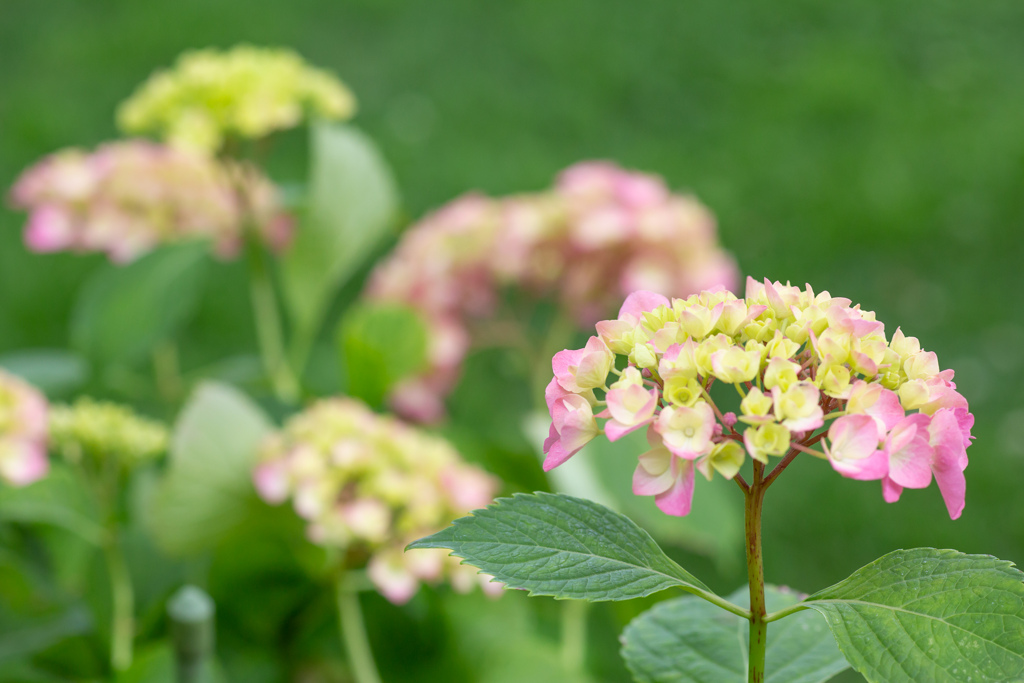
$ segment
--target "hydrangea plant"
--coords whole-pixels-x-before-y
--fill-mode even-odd
[[[690,294],[715,286],[735,287],[738,277],[734,258],[719,245],[714,215],[693,196],[671,192],[661,177],[624,169],[609,161],[580,162],[561,172],[551,190],[494,199],[475,193],[457,198],[408,229],[392,255],[375,268],[365,295],[372,301],[405,304],[422,315],[428,330],[427,368],[399,382],[390,393],[391,406],[408,419],[432,423],[444,415],[444,399],[454,386],[470,345],[486,335],[478,328],[497,317],[503,288],[514,287],[537,297],[557,300],[562,315],[575,325],[587,327],[613,311],[624,295],[639,288]]]
[[[559,466],[601,433],[611,441],[645,428],[651,449],[639,455],[633,478],[633,493],[652,497],[666,515],[689,514],[697,471],[709,479],[719,475],[735,482],[744,495],[748,589],[723,598],[666,556],[649,535],[626,518],[591,501],[543,492],[502,499],[409,548],[446,548],[511,587],[562,599],[623,600],[676,586],[694,595],[662,604],[635,620],[624,633],[623,655],[638,681],[823,681],[850,665],[871,681],[1006,681],[1024,679],[1024,575],[1008,562],[987,556],[926,548],[890,552],[838,584],[808,596],[765,585],[761,543],[762,507],[766,491],[797,457],[818,458],[847,478],[879,482],[884,500],[894,503],[905,489],[927,488],[934,479],[951,519],[959,518],[965,505],[965,472],[974,419],[949,370],[941,370],[936,356],[899,329],[887,337],[882,321],[850,300],[778,283],[749,280],[744,300],[719,288],[674,301],[645,290],[628,296],[617,319],[601,322],[584,348],[559,352],[552,361],[554,376],[545,393],[553,422],[545,446],[545,470]],[[731,392],[739,395],[739,411],[721,409]],[[742,622],[748,622],[745,648],[735,639]]]

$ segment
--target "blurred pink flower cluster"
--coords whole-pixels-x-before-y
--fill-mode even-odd
[[[41,392],[19,378],[0,370],[0,481],[16,486],[24,486],[44,477],[50,469],[47,456],[48,410],[47,402]]]
[[[291,499],[297,513],[309,522],[307,533],[313,543],[342,549],[349,557],[369,553],[368,576],[385,597],[395,603],[404,603],[415,594],[421,581],[433,582],[445,578],[458,590],[467,591],[477,584],[489,593],[501,592],[501,586],[444,551],[404,554],[404,547],[414,540],[442,528],[456,518],[490,503],[498,486],[496,479],[477,468],[466,464],[446,441],[411,427],[394,418],[376,414],[360,402],[348,398],[322,400],[289,421],[282,431],[272,436],[264,446],[262,460],[253,473],[255,485],[262,498],[273,505]]]
[[[954,370],[941,370],[935,353],[922,350],[917,338],[905,336],[899,328],[887,340],[882,322],[847,299],[765,280],[762,284],[748,278],[745,300],[719,289],[673,300],[651,292],[635,292],[626,299],[617,319],[600,322],[584,349],[559,351],[552,361],[554,376],[545,393],[553,424],[544,446],[546,470],[562,464],[602,431],[612,441],[643,427],[652,449],[640,455],[633,479],[633,493],[652,496],[667,515],[686,515],[690,511],[696,469],[710,480],[715,472],[732,479],[749,456],[764,465],[773,457],[793,458],[800,452],[826,459],[839,474],[857,480],[880,480],[885,501],[896,502],[905,488],[925,488],[935,479],[951,518],[960,517],[965,501],[967,454],[974,418],[952,380]],[[738,414],[721,411],[709,392],[714,383],[732,384],[741,397]],[[616,368],[616,355],[626,359],[623,371]]]
[[[277,251],[289,243],[292,227],[291,220],[281,209],[276,187],[253,167],[231,163],[145,141],[133,140],[105,143],[91,153],[78,149],[67,149],[48,156],[24,172],[10,192],[13,205],[30,213],[23,239],[30,250],[38,252],[69,250],[80,252],[101,251],[117,263],[129,262],[164,243],[200,238],[212,241],[217,255],[227,258],[238,254],[247,224],[251,224],[264,242]]]
[[[401,414],[420,421],[434,421],[444,415],[443,400],[455,384],[462,361],[471,343],[470,322],[494,315],[502,287],[515,285],[536,295],[556,298],[564,313],[581,325],[589,325],[609,314],[627,293],[641,288],[679,297],[715,286],[736,287],[738,274],[734,259],[719,246],[714,218],[695,198],[671,193],[661,178],[624,170],[609,162],[583,162],[564,170],[550,191],[494,199],[476,194],[460,197],[408,229],[391,257],[375,269],[366,295],[373,300],[404,303],[421,312],[430,330],[429,371],[397,385],[391,396],[392,406]]]

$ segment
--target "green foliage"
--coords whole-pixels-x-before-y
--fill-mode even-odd
[[[45,393],[50,398],[67,396],[84,385],[89,376],[89,367],[85,359],[73,351],[61,349],[29,349],[0,355],[0,367],[22,378]]]
[[[1008,681],[1024,679],[1024,574],[1010,563],[987,555],[966,555],[955,550],[918,549],[894,551],[855,572],[845,580],[808,598],[806,604],[825,616],[839,646],[852,665],[872,683],[895,683],[919,681]]]
[[[134,363],[145,357],[155,345],[176,333],[189,319],[197,307],[209,264],[206,244],[190,243],[161,248],[126,266],[108,266],[102,269],[84,285],[76,302],[71,321],[71,339],[76,349],[101,365]]]
[[[163,478],[149,495],[149,505],[144,508],[145,522],[161,549],[172,554],[190,554],[211,548],[246,519],[257,500],[251,478],[260,443],[271,429],[269,420],[260,409],[241,393],[229,386],[208,382],[199,387],[184,408],[172,432],[168,468]]]
[[[448,528],[411,544],[408,548],[445,548],[511,587],[529,591],[531,595],[547,595],[562,599],[583,599],[591,601],[622,600],[640,597],[672,587],[703,593],[710,593],[706,586],[666,556],[649,535],[627,518],[594,502],[569,496],[539,492],[498,499],[493,505],[457,520]]]
[[[685,596],[660,603],[633,621],[624,632],[622,653],[637,683],[745,683],[747,679],[747,650],[749,622],[694,596]],[[850,666],[838,650],[826,623],[816,613],[804,611],[769,624],[766,658],[766,683],[823,683]],[[767,610],[774,611],[798,603],[801,597],[789,589],[765,586]],[[743,588],[727,598],[741,606],[749,603],[749,589]]]
[[[61,463],[53,463],[47,476],[25,487],[0,486],[0,521],[53,525],[69,531],[91,544],[98,546],[104,542],[106,536],[97,502],[83,484],[81,477]]]
[[[332,296],[391,228],[397,211],[398,193],[389,168],[374,144],[365,134],[348,125],[321,123],[313,126],[311,133],[310,197],[302,224],[282,263],[282,282],[292,321],[302,342],[308,345],[316,333]]]
[[[409,307],[387,304],[362,304],[348,311],[338,327],[338,341],[348,381],[347,393],[361,399],[371,406],[378,407],[382,405],[384,397],[396,382],[422,369],[427,359],[427,329],[420,315]]]

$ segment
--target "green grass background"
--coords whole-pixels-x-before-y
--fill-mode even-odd
[[[933,546],[988,553],[1024,564],[1024,285],[1024,4],[1007,0],[967,3],[938,0],[820,2],[543,0],[470,1],[184,0],[0,0],[0,186],[7,187],[25,166],[61,146],[95,144],[115,136],[113,109],[143,78],[187,48],[247,43],[293,46],[312,62],[334,70],[355,90],[361,106],[356,123],[374,137],[395,169],[410,219],[471,188],[498,194],[544,188],[558,170],[579,159],[604,158],[663,175],[674,188],[693,190],[719,216],[721,239],[749,274],[827,289],[876,311],[890,334],[898,324],[952,369],[977,418],[964,516],[950,522],[937,490],[907,491],[898,505],[884,504],[877,484],[844,480],[820,462],[798,462],[769,494],[765,515],[765,561],[768,580],[813,592],[896,547]],[[20,241],[21,214],[0,208],[0,351],[68,345],[68,316],[79,286],[103,261],[98,257],[28,255]],[[186,367],[255,346],[240,266],[227,265],[208,286],[203,309],[183,340]],[[277,181],[300,181],[305,171],[304,137],[284,135],[275,151],[272,171]],[[742,575],[728,569],[706,580],[726,592],[742,582]]]

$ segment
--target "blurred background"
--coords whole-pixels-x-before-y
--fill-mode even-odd
[[[113,109],[147,76],[188,48],[250,44],[293,47],[310,62],[337,73],[357,94],[361,108],[354,122],[376,141],[397,176],[405,224],[470,189],[497,195],[547,188],[558,171],[581,159],[604,159],[663,176],[674,189],[691,191],[717,215],[722,244],[736,255],[742,273],[822,288],[876,311],[890,334],[898,325],[951,368],[976,417],[965,513],[950,522],[936,488],[906,492],[899,504],[885,505],[878,486],[843,479],[819,462],[797,461],[768,497],[764,516],[766,578],[811,593],[896,547],[950,547],[1024,563],[1024,399],[1019,390],[1024,373],[1024,5],[1013,0],[877,2],[649,2],[638,5],[596,0],[473,2],[468,0],[307,2],[162,0],[92,2],[5,0],[0,5],[0,186],[7,188],[24,168],[58,147],[93,145],[116,136]],[[386,680],[482,680],[477,659],[501,661],[506,681],[525,680],[516,670],[530,647],[557,640],[557,605],[512,594],[493,604],[479,595],[444,598],[426,591],[402,609],[369,597],[368,628]],[[259,600],[231,585],[232,567],[223,562],[207,586],[222,609],[218,649],[233,680],[285,680],[285,661],[331,659],[330,620],[290,623],[274,610],[286,602],[312,599],[313,591],[293,582],[294,565],[280,549],[238,541],[242,561],[265,565]],[[106,262],[102,256],[29,255],[21,241],[23,214],[0,208],[0,354],[70,345],[68,320],[81,284]],[[179,339],[185,372],[256,346],[242,267],[230,263],[210,273],[199,312]],[[92,680],[89,638],[35,632],[26,644],[21,625],[0,623],[0,666],[29,655],[47,663],[48,680]],[[487,353],[478,355],[451,401],[452,424],[468,424],[481,415],[497,425],[507,400],[520,407],[531,399],[509,378],[504,395]],[[662,595],[641,603],[603,606],[592,613],[588,667],[594,681],[630,680],[615,651],[621,626]],[[500,472],[501,460],[527,448],[498,427],[451,435],[468,460],[485,464],[522,489],[544,487],[539,468]],[[741,543],[710,553],[677,548],[672,555],[716,590],[730,592],[744,582]],[[278,137],[268,171],[281,184],[302,182],[307,162],[306,137],[298,131]],[[142,589],[141,605],[159,604],[183,572],[172,568]],[[269,655],[257,644],[305,628],[311,644]],[[313,356],[323,369],[335,361],[327,333]],[[142,621],[155,641],[163,631],[157,606]],[[347,680],[324,664],[305,680]],[[82,590],[72,577],[63,577],[62,595]],[[338,308],[359,291],[356,285],[340,293]]]

